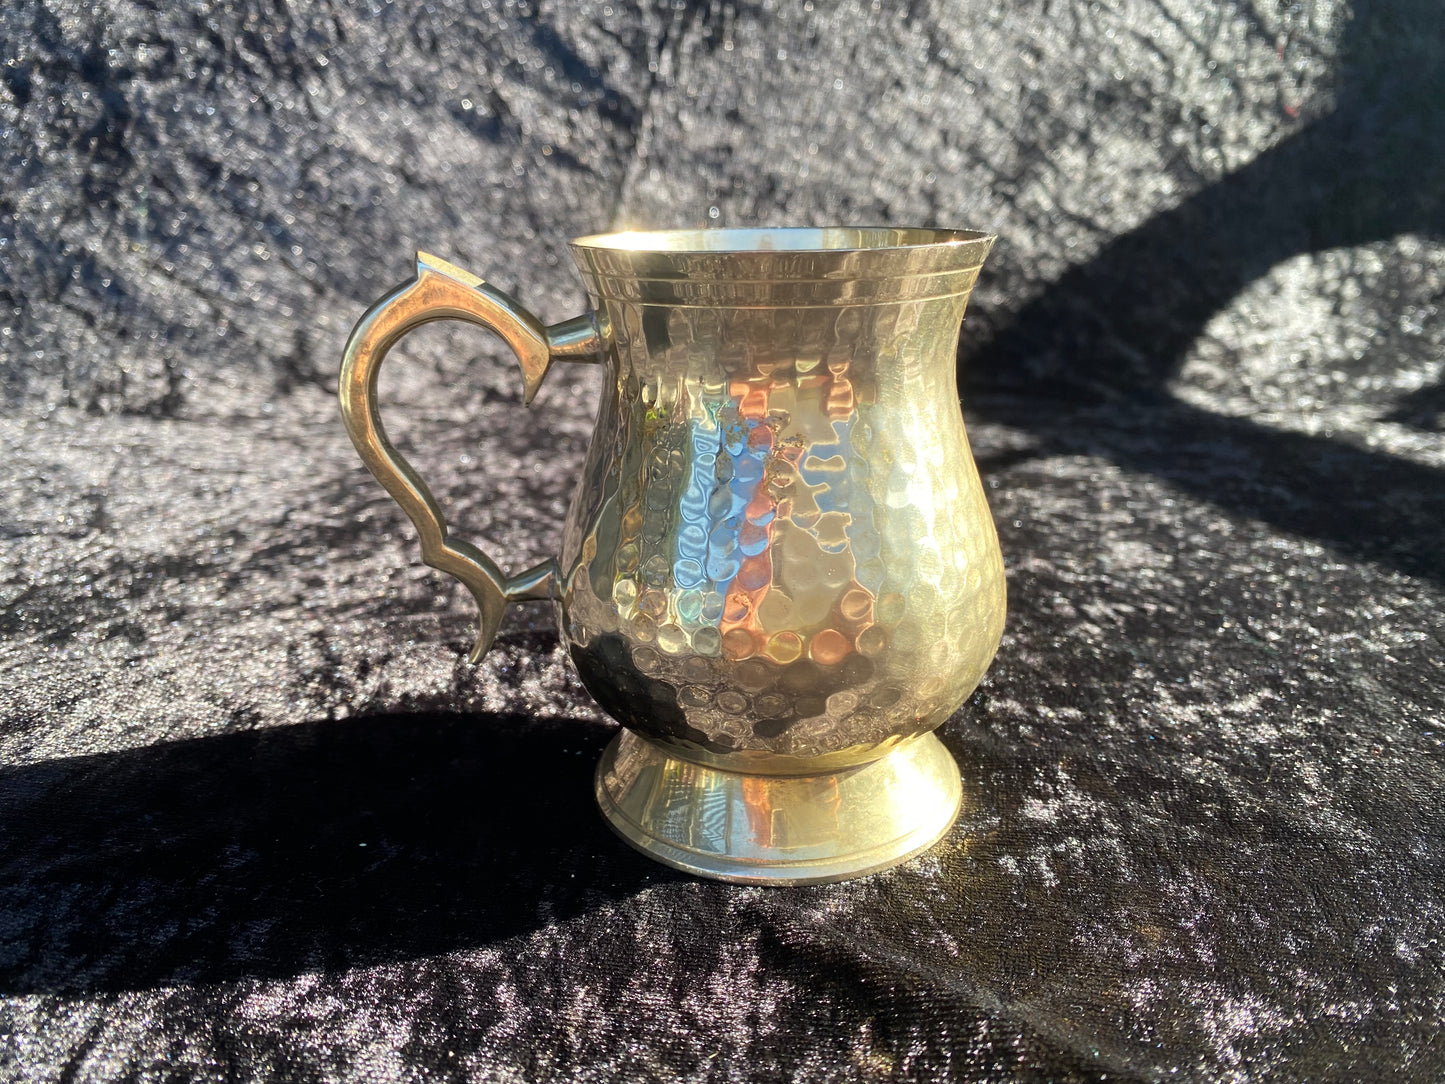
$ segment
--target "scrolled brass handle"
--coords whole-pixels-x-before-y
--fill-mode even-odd
[[[358,321],[346,345],[338,391],[346,428],[363,462],[408,516],[418,531],[424,563],[458,579],[470,590],[480,610],[479,631],[468,658],[475,664],[490,649],[507,603],[554,598],[556,593],[557,563],[553,557],[510,578],[475,545],[449,535],[444,514],[423,479],[387,439],[376,404],[377,376],[389,349],[414,328],[439,319],[458,319],[488,328],[503,338],[517,355],[524,377],[524,403],[530,405],[554,360],[601,361],[603,344],[597,317],[591,313],[548,327],[510,296],[471,273],[429,254],[417,253],[415,278],[378,300]]]

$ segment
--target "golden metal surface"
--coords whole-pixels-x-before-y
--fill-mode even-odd
[[[847,879],[890,867],[927,849],[951,827],[961,807],[961,780],[956,763],[933,734],[916,737],[875,761],[828,774],[773,776],[724,771],[670,755],[663,747],[624,730],[607,747],[596,771],[596,796],[609,824],[627,842],[657,860],[692,873],[733,882],[765,884],[808,884]]]
[[[391,291],[365,313],[354,328],[345,349],[338,391],[346,428],[363,461],[410,518],[419,533],[424,562],[459,579],[470,591],[479,607],[479,633],[468,658],[475,664],[490,648],[508,602],[555,598],[557,563],[551,559],[509,578],[476,545],[450,537],[442,510],[419,475],[387,439],[375,402],[379,369],[390,348],[409,331],[428,322],[451,317],[492,329],[515,350],[524,375],[524,402],[530,404],[554,359],[601,360],[603,343],[596,318],[590,314],[547,328],[511,297],[468,272],[429,254],[417,253],[415,278]]]
[[[1003,569],[994,528],[967,441],[955,386],[955,350],[966,302],[993,237],[963,230],[845,229],[667,231],[582,237],[571,246],[597,313],[548,328],[480,279],[428,257],[419,258],[417,280],[386,297],[361,320],[348,348],[341,389],[348,427],[364,459],[417,524],[427,561],[463,579],[484,615],[475,657],[486,649],[506,601],[556,594],[564,639],[585,685],[603,708],[629,728],[599,769],[599,800],[616,830],[654,857],[709,876],[794,883],[859,874],[902,859],[946,829],[958,800],[918,784],[918,797],[895,793],[923,757],[936,775],[948,754],[926,735],[962,703],[983,675],[999,643],[1005,612]],[[607,360],[608,375],[593,439],[565,526],[559,559],[508,581],[476,548],[452,541],[425,485],[385,441],[372,403],[376,367],[388,347],[414,325],[441,317],[468,319],[496,329],[519,353],[530,397],[553,360]],[[674,825],[706,821],[723,793],[749,807],[749,794],[790,824],[833,825],[816,836],[739,835],[675,834]],[[838,810],[802,812],[822,779],[832,779]]]

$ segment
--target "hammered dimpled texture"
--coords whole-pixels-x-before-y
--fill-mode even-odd
[[[561,561],[564,634],[584,683],[602,707],[629,728],[705,763],[754,771],[812,770],[872,760],[899,742],[934,728],[964,701],[988,667],[1001,635],[1005,607],[1002,564],[991,518],[967,442],[954,382],[959,322],[989,239],[967,234],[949,244],[898,243],[898,231],[849,231],[834,250],[716,253],[574,247],[594,302],[608,329],[609,377],[586,467],[565,530]]]

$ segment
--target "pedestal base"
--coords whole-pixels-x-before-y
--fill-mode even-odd
[[[953,758],[932,733],[913,739],[866,765],[810,776],[755,775],[718,770],[682,759],[625,729],[607,747],[596,771],[596,795],[606,820],[625,841],[658,861],[700,876],[739,883],[793,885],[845,880],[890,867],[926,850],[950,828],[960,811],[961,779]]]

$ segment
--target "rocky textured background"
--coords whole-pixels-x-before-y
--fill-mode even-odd
[[[1445,26],[1435,0],[1196,5],[1185,0],[661,3],[81,4],[19,0],[0,11],[0,449],[0,1066],[10,1078],[1101,1080],[1436,1080],[1445,1069],[1445,816],[1441,816],[1445,495]],[[520,608],[480,669],[464,666],[472,623],[464,591],[416,565],[410,529],[353,457],[333,407],[334,370],[350,322],[427,247],[480,272],[557,321],[584,303],[564,240],[611,225],[842,223],[977,225],[1001,234],[964,328],[965,408],[1008,560],[1012,617],[997,664],[942,734],[963,765],[968,807],[957,831],[928,858],[856,884],[774,892],[695,882],[650,865],[613,842],[589,806],[587,775],[610,731],[566,668],[548,613]],[[483,336],[431,326],[412,338],[383,381],[391,421],[462,529],[521,566],[549,553],[590,428],[597,374],[559,370],[528,412],[511,359]]]

